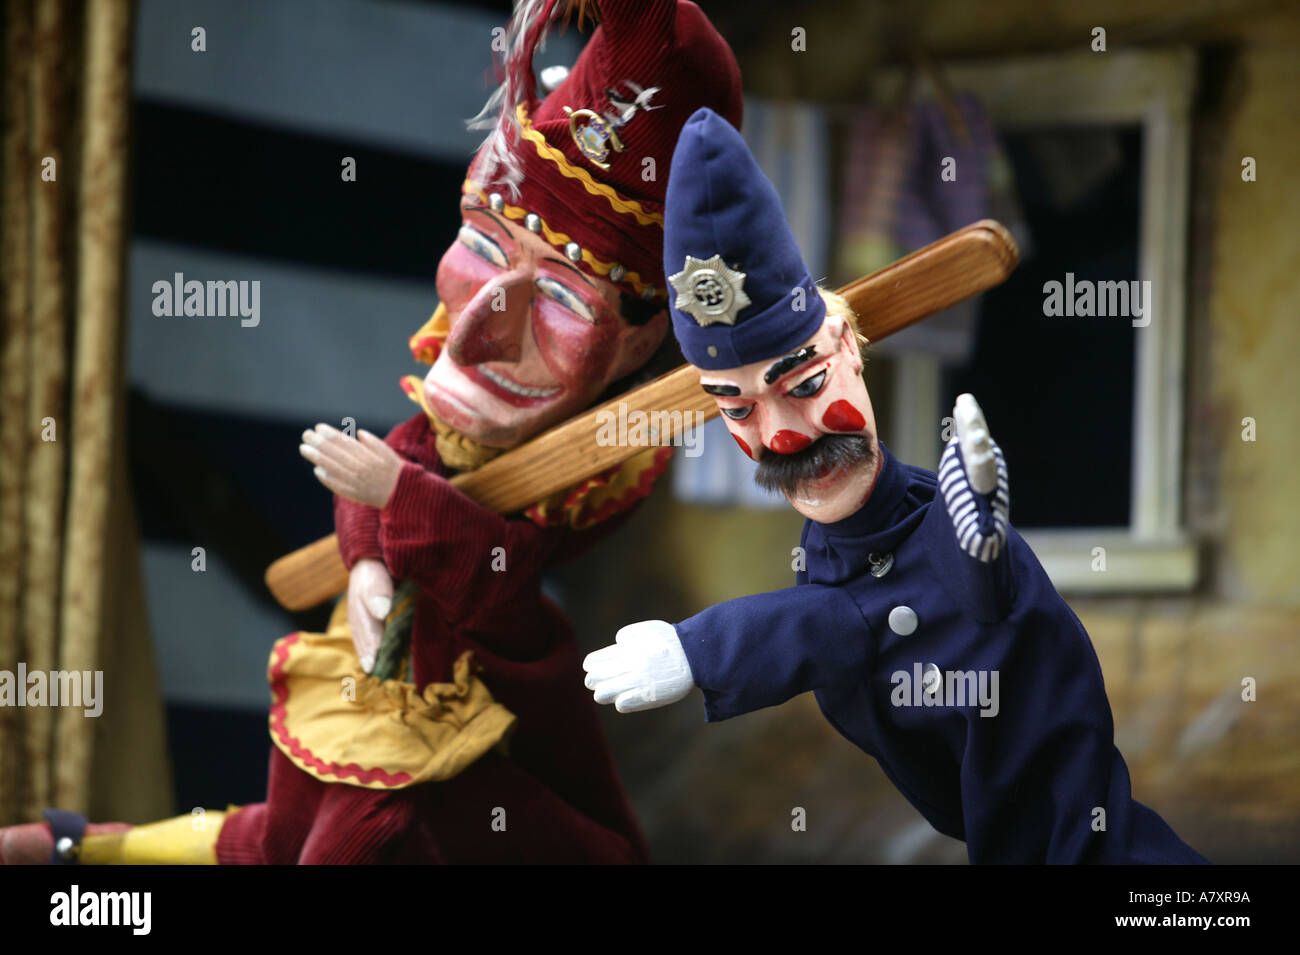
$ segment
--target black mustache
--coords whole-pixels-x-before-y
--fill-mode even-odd
[[[868,437],[858,434],[826,434],[798,453],[780,454],[763,447],[761,451],[754,480],[762,489],[793,495],[802,482],[815,479],[838,467],[851,467],[874,464],[873,441]]]

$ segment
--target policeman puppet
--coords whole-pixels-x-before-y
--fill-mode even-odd
[[[806,519],[800,543],[807,560],[793,588],[723,602],[676,624],[650,620],[621,628],[614,644],[590,654],[583,664],[596,700],[628,712],[666,705],[700,687],[708,721],[727,719],[813,691],[826,718],[847,739],[875,758],[898,789],[939,832],[966,841],[972,863],[1204,863],[1153,810],[1132,799],[1128,770],[1117,748],[1100,666],[1088,635],[1009,520],[1007,467],[972,395],[959,397],[954,412],[957,432],[944,450],[937,473],[903,464],[878,439],[854,316],[843,301],[815,286],[787,225],[777,196],[734,128],[710,109],[701,109],[687,122],[674,153],[666,202],[665,251],[674,333],[741,450],[758,462],[756,481],[784,496]]]

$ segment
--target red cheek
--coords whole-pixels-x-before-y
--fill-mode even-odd
[[[753,454],[748,444],[738,435],[732,433],[733,438],[748,457],[753,458]]]
[[[612,323],[593,325],[581,320],[564,309],[547,301],[542,295],[534,298],[532,316],[532,334],[545,363],[559,381],[579,389],[603,383],[616,358],[619,342],[617,326]]]
[[[791,454],[802,450],[811,444],[811,439],[803,434],[788,430],[782,430],[775,433],[771,439],[770,446],[774,452],[782,454]]]
[[[831,404],[823,414],[822,423],[828,430],[840,432],[859,432],[865,427],[865,419],[861,412],[845,399],[839,399]]]

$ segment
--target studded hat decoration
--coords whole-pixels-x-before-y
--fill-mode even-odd
[[[499,64],[502,82],[472,126],[491,130],[470,168],[465,189],[538,234],[588,274],[609,280],[642,298],[658,299],[668,293],[663,277],[663,208],[673,149],[682,126],[698,107],[711,107],[737,125],[741,122],[742,100],[739,70],[730,48],[694,3],[678,0],[525,0],[518,4],[505,33],[505,51]],[[568,74],[548,70],[541,88],[534,79],[533,58],[553,26],[575,16],[579,29],[590,18],[599,22]]]

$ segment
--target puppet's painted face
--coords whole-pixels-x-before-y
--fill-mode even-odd
[[[829,314],[819,331],[788,355],[726,370],[700,371],[701,384],[717,401],[725,422],[741,449],[760,464],[755,480],[767,487],[781,490],[795,509],[808,518],[826,524],[851,516],[866,502],[881,465],[874,414],[862,374],[862,359],[853,330],[843,318]]]
[[[462,223],[457,239],[444,254],[437,273],[438,296],[448,310],[449,334],[439,355],[424,382],[425,394],[434,412],[456,430],[485,445],[507,449],[586,408],[612,382],[642,366],[660,345],[669,325],[666,309],[638,326],[622,316],[621,293],[616,285],[584,274],[541,237],[469,196],[462,201]]]

